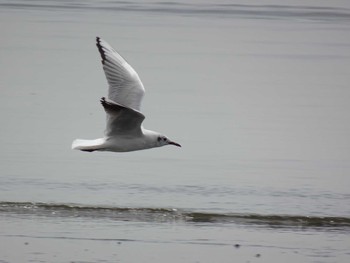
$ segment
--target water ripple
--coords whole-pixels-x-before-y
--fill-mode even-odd
[[[15,9],[58,10],[62,9],[69,10],[90,10],[99,11],[97,10],[116,12],[137,12],[152,13],[182,15],[201,16],[234,17],[254,19],[298,19],[318,21],[350,21],[350,9],[344,8],[309,6],[287,5],[256,5],[234,4],[222,4],[218,3],[206,4],[202,3],[162,2],[123,1],[59,1],[55,0],[47,1],[16,1],[0,3],[0,7]]]
[[[177,209],[165,208],[149,208],[145,207],[135,208],[121,207],[99,206],[89,206],[74,204],[43,203],[21,202],[0,202],[0,213],[14,215],[28,215],[41,217],[82,218],[104,219],[120,221],[154,222],[158,223],[163,222],[171,222],[175,221],[187,223],[226,224],[254,225],[272,228],[321,228],[345,230],[350,230],[350,217],[329,217],[294,215],[269,215],[241,213],[210,213]]]

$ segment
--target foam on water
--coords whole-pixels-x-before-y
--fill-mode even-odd
[[[296,215],[272,215],[233,213],[226,214],[202,212],[171,208],[153,208],[141,207],[137,208],[125,207],[97,206],[73,204],[39,203],[25,202],[0,202],[0,213],[19,216],[28,215],[40,217],[65,218],[87,218],[108,220],[125,221],[158,222],[170,222],[177,221],[187,223],[202,223],[225,224],[255,225],[270,228],[300,228],[335,229],[346,231],[350,231],[350,218],[346,217],[323,217]]]

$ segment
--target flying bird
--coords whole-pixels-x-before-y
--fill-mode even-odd
[[[143,128],[142,123],[145,117],[140,110],[142,101],[145,91],[144,87],[136,71],[128,64],[124,58],[120,55],[105,41],[98,37],[96,37],[96,44],[101,57],[102,66],[109,86],[108,91],[108,98],[102,97],[100,101],[107,115],[106,122],[105,137],[93,140],[77,139],[72,142],[72,149],[90,152],[97,151],[126,152],[134,151],[170,145],[181,147],[181,145],[169,139],[160,133]]]

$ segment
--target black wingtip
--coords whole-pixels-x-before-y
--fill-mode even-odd
[[[107,101],[105,97],[102,97],[100,100],[100,102],[105,109],[111,109],[113,108],[113,104]]]
[[[100,102],[104,107],[107,103],[105,97],[103,97],[100,99]]]
[[[101,45],[101,38],[97,36],[96,39],[96,45],[100,54],[102,59],[101,62],[103,65],[106,59],[105,53]]]
[[[125,107],[116,103],[112,101],[108,101],[105,97],[102,97],[100,100],[100,102],[105,110],[105,111],[109,113],[112,112],[118,112],[123,109],[125,108]]]

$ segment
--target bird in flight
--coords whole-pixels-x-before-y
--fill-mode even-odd
[[[97,151],[125,152],[134,151],[170,145],[181,147],[181,145],[169,139],[160,133],[143,128],[142,123],[145,117],[140,110],[141,104],[145,91],[144,87],[136,71],[128,64],[124,58],[120,55],[105,41],[98,37],[96,37],[96,44],[102,60],[103,69],[109,86],[108,91],[108,98],[102,97],[100,101],[107,115],[105,137],[92,140],[77,139],[72,142],[72,149],[90,152]]]

